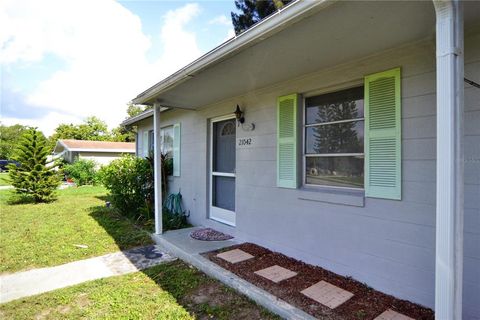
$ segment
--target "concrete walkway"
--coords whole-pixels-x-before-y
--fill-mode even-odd
[[[135,272],[162,263],[177,259],[164,252],[157,246],[151,245],[88,259],[73,262],[53,267],[37,269],[6,275],[0,276],[0,304],[24,297],[42,293],[92,280]]]
[[[219,249],[239,243],[235,240],[219,241],[202,241],[193,239],[188,235],[198,227],[190,228],[166,232],[162,235],[153,235],[153,239],[168,252],[190,264],[212,277],[243,294],[272,312],[277,314],[285,319],[305,319],[310,320],[315,318],[305,312],[278,298],[266,291],[253,285],[229,271],[222,268],[201,255],[202,253]]]

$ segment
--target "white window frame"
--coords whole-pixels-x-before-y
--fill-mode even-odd
[[[342,87],[330,88],[330,90],[321,91],[317,91],[305,94],[302,95],[302,121],[301,125],[302,135],[302,153],[301,151],[302,159],[302,186],[309,188],[313,188],[321,190],[347,190],[365,192],[365,179],[363,188],[338,186],[325,185],[311,184],[307,184],[306,179],[306,161],[307,157],[317,157],[338,156],[336,157],[345,156],[356,156],[363,155],[364,163],[364,168],[363,172],[365,173],[365,144],[364,147],[363,153],[346,153],[324,154],[319,155],[317,154],[306,154],[306,127],[317,126],[314,124],[306,125],[306,99],[331,93],[338,92],[364,86],[364,82],[353,82],[349,87]],[[322,125],[329,124],[335,124],[344,122],[363,121],[365,122],[365,113],[363,118],[359,118],[322,123]],[[364,127],[364,133],[365,131],[365,125]]]

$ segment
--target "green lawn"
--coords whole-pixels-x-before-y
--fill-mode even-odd
[[[30,268],[50,266],[101,255],[119,250],[152,243],[149,234],[133,225],[130,221],[115,214],[112,210],[105,207],[106,190],[102,187],[85,186],[76,188],[70,188],[58,191],[59,196],[57,201],[46,204],[9,204],[8,200],[13,193],[13,190],[0,190],[0,273],[5,272],[9,273]],[[89,248],[79,248],[74,245],[87,245]]]
[[[4,172],[2,173],[0,173],[0,186],[7,186],[11,184],[10,182],[8,173]]]
[[[169,263],[150,268],[142,272],[116,277],[98,280],[28,298],[21,299],[0,305],[0,318],[11,319],[152,319],[280,319],[258,305],[193,268],[179,261]]]

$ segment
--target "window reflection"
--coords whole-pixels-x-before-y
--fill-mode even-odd
[[[364,119],[364,112],[363,87],[359,87],[328,94],[306,98],[305,104],[305,183],[309,184],[342,187],[362,188],[364,184]]]

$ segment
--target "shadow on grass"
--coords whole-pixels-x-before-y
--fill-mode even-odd
[[[35,201],[33,197],[29,196],[30,195],[18,194],[13,192],[7,199],[6,202],[9,205],[15,205],[36,204],[41,204],[54,202],[56,200],[55,198],[48,201],[38,202]]]
[[[141,272],[150,278],[163,290],[167,292],[186,310],[195,318],[202,319],[280,319],[252,301],[220,283],[208,277],[203,273],[179,260],[140,270]],[[114,209],[103,206],[90,207],[90,214],[105,230],[114,239],[121,250],[152,244],[150,234],[153,230],[153,226],[143,224],[138,221],[133,221],[117,213]],[[147,260],[160,257],[158,252],[153,245],[135,251],[135,255],[130,255],[127,251],[125,255],[134,265],[139,266]],[[138,252],[144,253],[144,259],[138,260]]]
[[[90,208],[90,216],[94,218],[97,222],[113,239],[121,250],[124,250],[140,246],[148,245],[153,243],[150,234],[149,230],[147,225],[142,225],[119,214],[114,209],[103,206],[95,206]]]
[[[98,195],[94,197],[98,199],[105,202],[109,200],[108,195]]]

